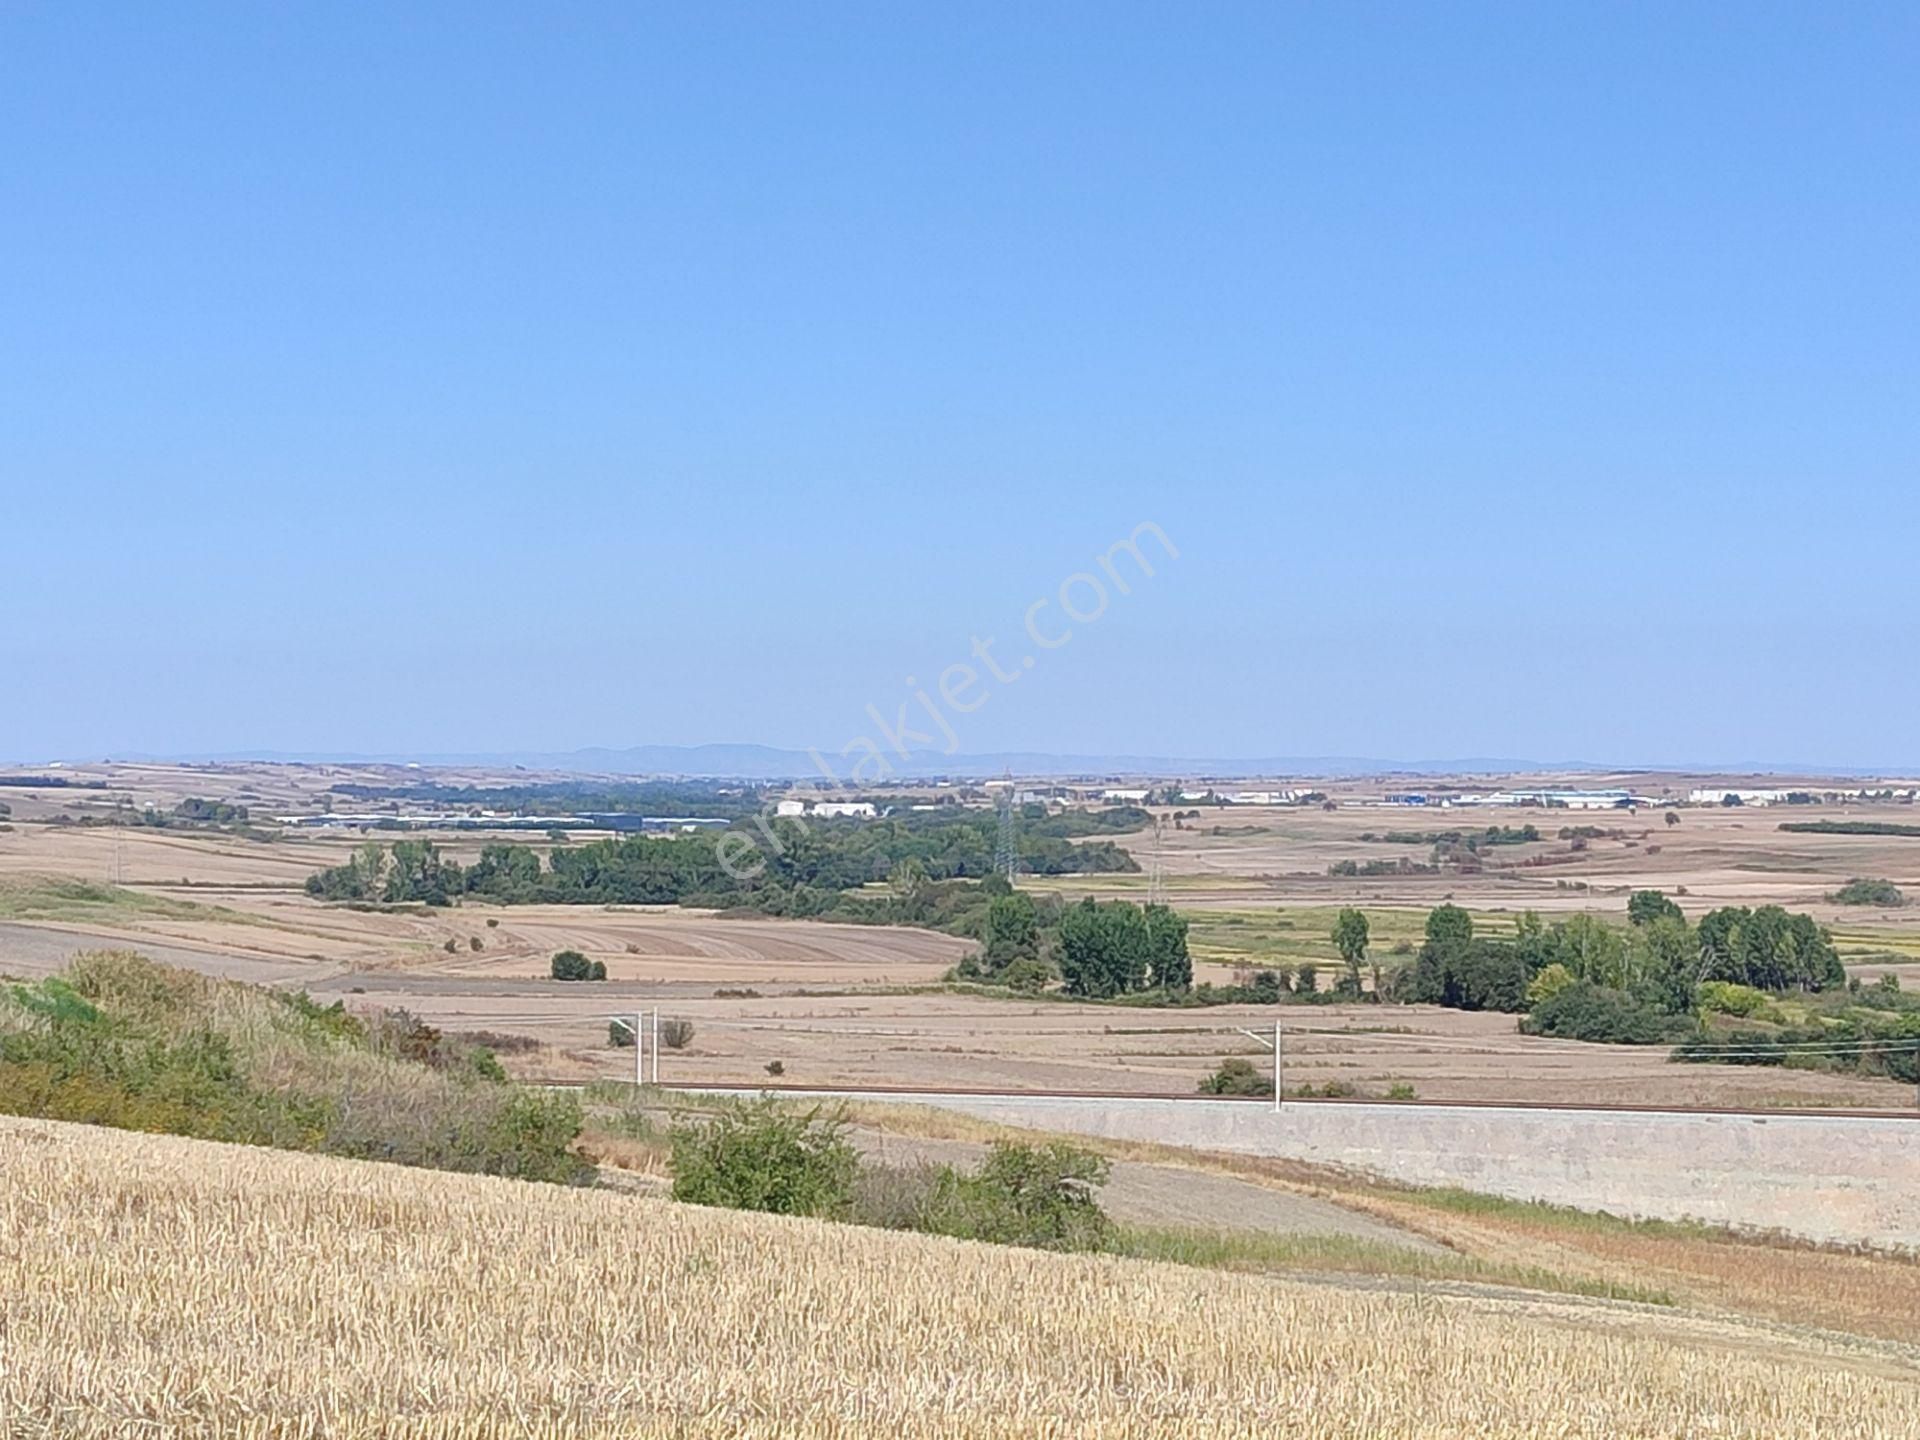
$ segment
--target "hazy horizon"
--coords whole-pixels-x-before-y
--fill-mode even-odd
[[[278,751],[264,748],[159,754],[136,752],[100,756],[50,755],[38,760],[0,758],[0,767],[31,769],[44,765],[138,764],[284,764],[400,766],[427,768],[519,768],[617,776],[681,775],[750,780],[820,780],[824,775],[847,784],[873,787],[934,777],[990,778],[1006,770],[1021,776],[1106,773],[1234,779],[1279,778],[1322,779],[1379,776],[1508,776],[1551,773],[1717,775],[1894,779],[1920,775],[1920,764],[1840,764],[1787,760],[1624,761],[1530,756],[1214,756],[1109,752],[1097,754],[1028,750],[946,754],[938,751],[884,752],[884,766],[868,765],[857,774],[843,760],[812,747],[771,746],[748,742],[707,742],[693,745],[590,746],[568,751]]]

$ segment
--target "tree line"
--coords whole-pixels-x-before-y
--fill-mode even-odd
[[[487,845],[474,865],[464,868],[425,839],[365,844],[345,863],[310,875],[305,888],[318,899],[365,903],[446,905],[465,895],[506,903],[577,903],[678,904],[750,908],[773,914],[820,915],[848,908],[848,918],[867,919],[876,908],[905,923],[927,923],[934,907],[928,886],[951,881],[982,880],[992,874],[997,820],[992,814],[971,811],[945,815],[928,813],[893,819],[819,823],[777,818],[677,835],[633,835],[553,848],[545,858],[533,847],[509,843]],[[1110,840],[1074,841],[1074,835],[1129,829],[1137,811],[1038,817],[1018,831],[1019,864],[1026,873],[1061,874],[1138,871],[1134,859]],[[852,893],[881,883],[889,887],[888,898],[875,905]],[[739,842],[727,836],[751,839],[750,864],[739,864]]]
[[[1087,998],[1106,999],[1158,991],[1169,998],[1184,995],[1192,988],[1193,970],[1187,942],[1188,922],[1167,906],[1120,901],[1099,902],[1090,897],[1068,906],[1049,896],[1043,905],[997,878],[988,884],[995,892],[986,913],[981,952],[956,968],[955,978],[980,980],[1034,992],[1059,979],[1066,994]]]

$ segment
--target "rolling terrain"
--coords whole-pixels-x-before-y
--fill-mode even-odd
[[[1068,1256],[667,1204],[649,1199],[31,1121],[0,1120],[0,1140],[15,1160],[0,1172],[0,1408],[11,1434],[115,1438],[156,1432],[218,1440],[319,1433],[371,1440],[734,1435],[768,1425],[793,1436],[1101,1433],[1114,1436],[1569,1436],[1876,1437],[1920,1430],[1920,1368],[1910,1347],[1723,1315],[1674,1313],[1647,1305],[1347,1278],[1306,1282],[1103,1257]]]

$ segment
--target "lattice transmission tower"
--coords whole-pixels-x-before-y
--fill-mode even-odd
[[[1164,820],[1156,815],[1153,825],[1147,896],[1147,905],[1166,905],[1166,887],[1162,847],[1162,832]]]
[[[994,866],[996,872],[1004,875],[1010,883],[1015,877],[1018,867],[1014,789],[1009,773],[999,796],[997,833]]]

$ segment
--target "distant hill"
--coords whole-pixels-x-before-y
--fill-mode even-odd
[[[992,778],[1007,773],[1023,776],[1173,776],[1223,778],[1266,776],[1321,778],[1406,774],[1414,775],[1605,771],[1615,768],[1593,764],[1494,758],[1406,761],[1361,757],[1192,758],[1131,754],[1073,754],[1027,751],[954,756],[926,750],[904,758],[890,752],[885,755],[894,777]],[[344,763],[509,767],[591,774],[771,780],[821,778],[820,767],[807,751],[754,744],[715,743],[690,746],[654,745],[547,752],[450,753],[241,752],[187,755],[118,755],[122,761]],[[847,775],[856,759],[828,752],[823,758],[841,776]]]

